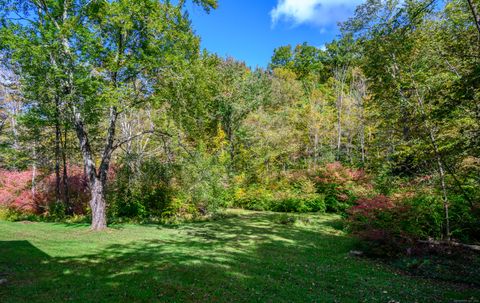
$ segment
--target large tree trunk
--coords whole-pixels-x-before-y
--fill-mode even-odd
[[[90,189],[91,195],[90,205],[92,214],[92,220],[91,229],[97,231],[105,229],[107,226],[106,211],[105,188],[111,157],[114,150],[114,142],[116,123],[118,115],[116,107],[112,106],[110,109],[110,116],[109,125],[106,143],[103,152],[100,165],[97,172],[90,144],[81,114],[74,106],[73,106],[75,131],[76,131],[83,157],[85,171]]]
[[[94,182],[90,187],[91,196],[90,205],[92,216],[91,229],[96,231],[103,230],[107,227],[106,210],[105,191],[105,187],[103,183],[100,178],[96,178]]]

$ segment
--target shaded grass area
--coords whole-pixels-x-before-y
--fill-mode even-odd
[[[278,214],[237,211],[230,217],[210,222],[184,224],[176,226],[134,225],[119,225],[101,233],[93,233],[83,224],[23,223],[0,222],[0,278],[6,278],[8,282],[0,286],[0,302],[116,302],[120,301],[137,302],[388,302],[392,300],[403,302],[451,302],[455,299],[480,299],[480,290],[427,280],[399,275],[383,265],[367,260],[353,258],[348,255],[356,241],[344,235],[338,228],[339,217],[324,215],[302,215],[284,225],[284,220]]]

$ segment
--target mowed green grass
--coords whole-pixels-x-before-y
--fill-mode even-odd
[[[309,223],[279,224],[278,214],[237,211],[233,217],[209,222],[185,224],[176,226],[134,225],[113,226],[108,231],[97,233],[89,231],[87,225],[17,222],[0,222],[0,279],[7,279],[7,283],[0,285],[0,302],[233,302],[452,302],[456,299],[480,299],[480,290],[462,286],[400,275],[380,263],[348,256],[355,243],[338,229],[339,217],[326,215],[308,215]]]

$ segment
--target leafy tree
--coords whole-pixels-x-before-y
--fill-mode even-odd
[[[108,2],[100,1],[26,1],[19,3],[12,1],[1,1],[2,17],[2,46],[21,67],[25,85],[33,91],[43,87],[50,87],[52,91],[50,98],[59,98],[68,112],[78,138],[91,193],[92,229],[99,230],[106,228],[106,212],[105,189],[110,162],[115,149],[130,138],[116,140],[117,117],[122,110],[149,101],[156,88],[155,79],[160,76],[161,70],[178,61],[194,58],[198,52],[198,40],[192,33],[189,22],[183,12],[183,0],[178,6],[156,1],[121,1]],[[105,142],[101,148],[94,134],[99,133],[106,128]],[[215,1],[194,1],[208,9],[215,6]],[[48,75],[57,85],[52,87],[39,75]],[[98,159],[95,155],[96,150],[101,150]],[[40,67],[45,69],[43,73],[38,73]]]

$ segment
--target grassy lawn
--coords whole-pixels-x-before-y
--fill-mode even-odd
[[[308,220],[301,220],[289,225],[279,223],[280,214],[245,212],[236,211],[232,217],[211,222],[184,224],[178,226],[132,225],[114,226],[106,232],[91,233],[86,225],[18,222],[0,222],[0,278],[7,278],[7,283],[0,285],[0,302],[256,302],[452,302],[456,299],[480,299],[480,291],[457,285],[399,275],[383,265],[348,256],[355,242],[338,230],[338,217],[325,215],[308,215]]]

